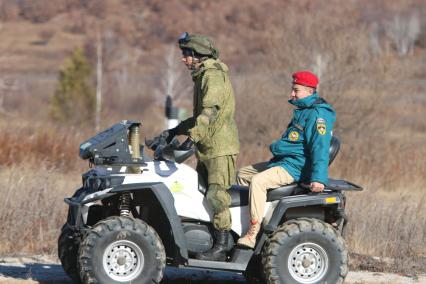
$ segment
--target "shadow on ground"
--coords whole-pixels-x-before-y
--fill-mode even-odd
[[[32,280],[42,284],[51,284],[56,283],[73,284],[66,275],[60,264],[49,264],[35,263],[19,264],[15,263],[11,264],[7,263],[0,263],[0,278],[11,280]],[[167,267],[165,271],[164,280],[160,283],[167,284],[199,284],[203,283],[214,284],[232,284],[236,283],[240,284],[247,283],[242,275],[237,273],[217,272],[206,271],[187,269],[179,269],[172,267]]]
[[[43,284],[64,283],[72,283],[66,275],[63,270],[61,266],[57,264],[44,264],[40,263],[20,264],[15,263],[10,264],[1,263],[0,266],[0,277],[4,277],[8,280],[31,280],[36,281]]]

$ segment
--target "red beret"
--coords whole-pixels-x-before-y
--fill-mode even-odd
[[[318,78],[312,73],[308,71],[300,71],[298,72],[297,72],[292,75],[293,79],[293,84],[297,84],[306,86],[314,88],[316,88],[319,82]]]

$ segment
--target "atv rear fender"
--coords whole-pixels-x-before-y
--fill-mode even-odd
[[[288,220],[302,217],[318,219],[324,221],[325,210],[328,208],[331,209],[339,214],[344,215],[345,196],[340,192],[331,192],[329,193],[300,195],[284,197],[278,203],[268,223],[263,226],[263,232],[259,240],[256,245],[255,254],[258,254],[261,250],[268,235],[272,234],[276,230],[279,225]]]

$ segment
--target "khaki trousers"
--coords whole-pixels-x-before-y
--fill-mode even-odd
[[[264,162],[241,168],[237,174],[237,182],[239,185],[250,186],[250,192],[249,199],[251,220],[255,220],[261,223],[263,219],[267,196],[267,190],[289,184],[294,182],[293,178],[283,167],[277,166],[271,168],[267,168],[268,162]]]

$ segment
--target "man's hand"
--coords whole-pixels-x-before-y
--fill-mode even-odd
[[[324,184],[317,182],[311,182],[310,184],[310,188],[312,192],[322,192],[324,189]]]
[[[154,151],[156,150],[158,146],[164,144],[165,141],[168,145],[173,139],[176,135],[176,131],[175,128],[171,128],[173,129],[164,130],[161,134],[157,136],[152,139],[145,139],[145,143],[148,148]]]
[[[179,150],[186,151],[191,149],[194,144],[195,143],[191,140],[192,139],[188,137],[182,144],[178,146],[177,150]]]
[[[145,145],[150,149],[154,151],[155,151],[158,146],[160,142],[158,137],[154,137],[153,139],[145,139]]]
[[[160,135],[160,137],[166,140],[167,144],[169,144],[173,139],[176,135],[176,132],[175,128],[171,128],[173,129],[164,130]]]

